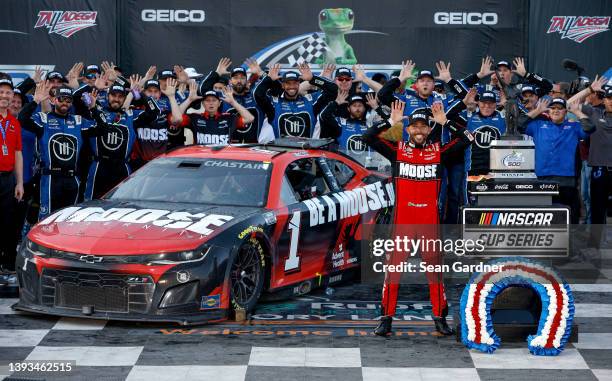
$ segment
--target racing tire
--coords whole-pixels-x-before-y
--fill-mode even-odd
[[[230,296],[231,304],[233,309],[243,309],[248,313],[253,310],[258,301],[263,289],[265,281],[265,266],[266,264],[264,250],[260,242],[256,238],[252,238],[241,245],[235,257],[230,269]]]

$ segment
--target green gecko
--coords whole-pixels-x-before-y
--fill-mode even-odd
[[[352,10],[348,8],[335,8],[333,9],[323,9],[319,14],[319,24],[320,28],[325,34],[325,41],[329,49],[324,56],[317,59],[316,64],[331,63],[345,65],[352,65],[357,63],[353,48],[345,41],[345,33],[353,29],[354,21],[354,14]]]

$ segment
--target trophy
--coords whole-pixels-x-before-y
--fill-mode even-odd
[[[510,88],[496,72],[497,77],[502,91],[507,100],[505,107],[506,111],[506,133],[498,140],[491,142],[490,153],[490,177],[496,179],[535,179],[535,146],[532,140],[526,140],[517,131],[517,126],[519,109],[517,103],[516,94],[513,94]]]

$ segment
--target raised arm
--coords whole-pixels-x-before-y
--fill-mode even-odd
[[[227,88],[223,90],[223,98],[222,100],[230,105],[238,112],[241,117],[244,124],[252,123],[255,119],[254,115],[249,112],[246,108],[236,101],[234,97],[231,89]]]
[[[193,103],[203,98],[198,93],[198,86],[194,79],[189,82],[189,95],[185,101],[180,104],[179,109],[179,115],[172,115],[172,123],[180,123],[183,119],[182,117]]]
[[[591,94],[602,90],[603,84],[607,83],[608,79],[604,77],[600,77],[596,76],[594,81],[586,88],[576,94],[570,98],[567,102],[570,103],[583,103],[587,96]]]
[[[352,68],[355,75],[355,82],[362,82],[375,92],[379,92],[383,85],[373,80],[366,75],[362,65],[354,65]]]
[[[272,121],[274,117],[274,108],[271,101],[268,96],[268,90],[272,87],[273,83],[277,81],[279,77],[280,71],[280,64],[274,64],[270,69],[268,74],[263,77],[255,87],[253,94],[257,104],[267,117],[269,121]]]
[[[321,125],[321,138],[332,138],[336,139],[340,136],[342,131],[340,126],[336,118],[336,114],[338,106],[346,103],[346,100],[348,96],[348,91],[340,91],[335,101],[329,102],[327,106],[323,109],[319,116],[319,118]]]
[[[33,101],[24,106],[18,115],[18,119],[22,128],[33,133],[38,137],[41,137],[44,131],[44,126],[38,116],[34,116],[34,113],[38,105],[49,100],[50,94],[51,84],[47,81],[37,83]]]
[[[180,123],[182,119],[182,113],[180,108],[175,97],[177,84],[177,80],[171,78],[167,78],[166,88],[162,92],[169,100],[171,108],[171,124],[175,125]]]
[[[321,94],[313,105],[313,111],[316,117],[329,102],[333,101],[338,95],[338,88],[335,83],[328,79],[313,75],[308,63],[303,63],[298,66],[302,79],[322,90]]]
[[[392,163],[396,162],[397,154],[397,146],[395,142],[388,140],[384,138],[385,133],[393,126],[394,129],[399,125],[400,133],[403,128],[404,113],[405,103],[400,101],[394,101],[391,106],[391,115],[389,119],[383,120],[368,129],[363,136],[363,140],[366,144],[386,158]]]

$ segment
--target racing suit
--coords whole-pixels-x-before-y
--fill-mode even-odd
[[[443,127],[452,131],[452,140],[444,145],[438,142],[429,142],[421,146],[408,142],[402,141],[395,143],[386,140],[380,135],[391,126],[385,121],[370,128],[363,137],[366,143],[389,160],[394,166],[393,172],[396,197],[393,222],[397,232],[423,236],[427,239],[435,239],[439,237],[438,228],[439,221],[438,204],[438,196],[441,184],[441,173],[440,168],[449,158],[457,155],[472,143],[474,137],[466,130],[458,127],[450,120]],[[442,273],[427,271],[433,317],[445,317],[448,311]],[[395,315],[401,272],[386,272],[384,282],[382,300],[383,315],[391,316]],[[421,253],[422,261],[429,265],[437,265],[443,262],[442,254],[434,250],[423,250]],[[390,253],[389,262],[396,265],[404,261],[406,256],[394,251]]]
[[[236,129],[234,137],[237,142],[246,143],[257,143],[259,134],[262,129],[265,115],[261,108],[257,104],[252,91],[247,91],[243,94],[238,94],[234,92],[233,96],[236,101],[250,112],[255,118],[253,122],[245,125],[244,128]],[[199,90],[200,94],[204,94],[213,89],[213,85],[219,81],[220,75],[215,71],[211,71],[200,85]],[[220,111],[226,113],[237,114],[237,112],[231,105],[226,102],[222,102]]]
[[[362,119],[348,118],[339,115],[344,113],[340,105],[332,100],[324,109],[320,115],[321,131],[320,138],[333,138],[337,144],[339,149],[364,165],[366,157],[369,156],[369,149],[363,141],[362,135],[366,132],[368,128],[365,113]],[[390,115],[381,107],[377,107],[376,112],[384,119],[388,119]]]
[[[337,97],[338,88],[336,84],[327,79],[315,76],[309,81],[313,85],[319,87],[322,91],[319,97],[315,100],[312,95],[298,95],[296,99],[291,100],[286,98],[284,93],[277,97],[268,95],[268,90],[273,87],[274,82],[269,76],[265,76],[256,86],[254,90],[254,96],[258,106],[263,110],[268,120],[266,127],[271,127],[271,133],[262,131],[263,136],[270,138],[262,140],[272,140],[279,137],[293,137],[316,138],[319,136],[315,133],[315,128],[316,118],[326,105]]]
[[[238,136],[237,130],[244,129],[245,125],[241,116],[237,114],[225,113],[218,112],[214,115],[205,112],[200,114],[193,114],[183,115],[181,126],[189,128],[193,132],[194,140],[194,144],[211,145],[226,145],[237,140]]]
[[[405,102],[404,115],[408,116],[413,113],[416,109],[426,108],[430,108],[435,101],[442,102],[446,113],[454,112],[455,108],[460,107],[461,101],[458,97],[453,97],[441,96],[436,93],[431,94],[428,98],[422,98],[412,89],[407,90],[400,94],[395,93],[395,89],[401,85],[399,78],[392,78],[383,85],[378,94],[378,98],[383,105],[390,106],[393,101],[398,100]],[[464,89],[457,80],[451,79],[447,84],[454,89]],[[430,140],[434,141],[442,139],[440,134],[443,130],[435,130],[436,134],[432,136]],[[407,136],[405,133],[404,137],[407,141]]]
[[[84,143],[84,139],[97,133],[95,122],[83,118],[79,115],[69,114],[62,116],[54,112],[46,113],[40,112],[33,114],[38,106],[36,102],[30,102],[22,110],[19,115],[19,120],[23,128],[34,133],[37,137],[41,163],[40,198],[40,206],[39,219],[44,218],[54,211],[63,207],[76,204],[79,192],[79,181],[77,177],[78,161],[79,155]]]
[[[158,156],[167,152],[169,144],[170,134],[169,127],[170,109],[163,106],[155,106],[160,109],[157,118],[149,119],[144,123],[138,123],[134,125],[136,132],[136,139],[131,156],[131,166],[134,171]],[[149,101],[158,102],[150,98],[142,97],[145,99],[145,103],[149,103]],[[160,97],[162,101],[162,105],[169,101]]]
[[[129,161],[136,135],[136,131],[139,127],[152,122],[158,117],[159,113],[156,103],[151,100],[144,111],[137,110],[113,111],[106,108],[102,109],[94,108],[92,114],[98,126],[105,126],[104,131],[97,136],[91,137],[89,141],[93,154],[93,160],[89,168],[85,196],[85,200],[98,199],[132,173]]]
[[[158,123],[166,123],[168,126],[168,141],[167,150],[169,150],[178,147],[184,146],[185,138],[183,129],[173,126],[169,122],[171,115],[171,106],[169,98],[165,94],[161,94],[160,98],[155,100],[160,110],[160,112],[157,118]],[[175,98],[179,105],[187,99],[180,94],[177,90]],[[145,111],[147,108],[145,105]]]

